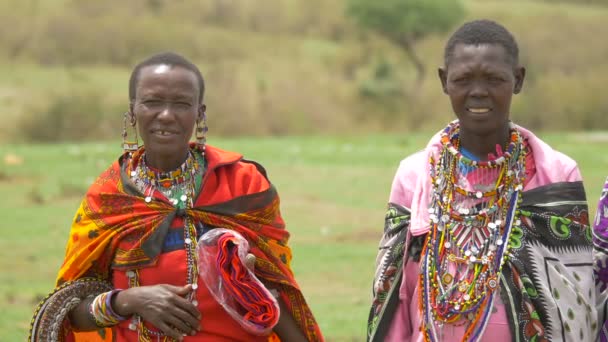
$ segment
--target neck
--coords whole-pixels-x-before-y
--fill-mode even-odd
[[[163,172],[167,172],[175,170],[181,166],[185,162],[188,157],[188,150],[183,153],[178,153],[171,155],[157,155],[146,153],[145,157],[145,161],[148,166],[159,170]]]
[[[490,134],[482,135],[470,132],[461,127],[460,132],[460,146],[467,150],[478,158],[484,161],[488,159],[488,154],[496,154],[496,145],[499,145],[504,148],[508,144],[510,136],[510,128],[508,124],[502,129],[498,130]]]

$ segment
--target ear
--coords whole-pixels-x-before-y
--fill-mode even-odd
[[[513,92],[515,94],[519,94],[522,90],[525,77],[526,71],[525,67],[516,67],[514,71],[515,81]]]
[[[136,122],[136,117],[134,113],[134,104],[135,103],[131,102],[129,104],[129,109],[128,113],[131,125],[134,126],[135,126]]]
[[[202,120],[204,115],[205,115],[206,109],[206,105],[203,103],[202,103],[199,105],[197,117],[196,121],[199,122]]]
[[[438,75],[442,85],[443,92],[446,94],[448,94],[447,87],[447,68],[440,67],[439,69],[438,67]]]

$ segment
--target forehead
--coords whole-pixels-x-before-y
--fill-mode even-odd
[[[494,69],[511,69],[514,67],[512,58],[503,46],[498,44],[483,44],[477,45],[461,44],[457,44],[454,48],[453,52],[448,61],[447,69],[455,69],[479,67]]]
[[[165,64],[159,64],[157,65],[151,65],[143,67],[139,71],[137,87],[137,94],[157,91],[162,90],[169,90],[175,92],[186,93],[190,93],[198,95],[199,91],[198,86],[198,81],[195,73],[185,68],[178,66],[173,66]]]

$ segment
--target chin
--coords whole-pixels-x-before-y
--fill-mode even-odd
[[[502,125],[497,125],[496,122],[490,121],[482,121],[464,122],[460,121],[461,126],[461,130],[463,129],[469,133],[471,133],[482,136],[494,134],[501,129]]]
[[[146,146],[146,151],[147,153],[151,153],[157,155],[169,156],[173,156],[182,152],[185,148],[173,146],[165,144],[151,144],[148,146]]]

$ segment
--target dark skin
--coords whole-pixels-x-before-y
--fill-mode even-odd
[[[184,68],[161,65],[146,66],[140,70],[135,99],[130,106],[130,113],[135,119],[146,148],[146,162],[151,166],[164,171],[170,171],[179,167],[186,160],[189,149],[189,142],[192,136],[194,128],[196,122],[200,121],[206,108],[199,97],[197,77],[194,73]]]
[[[449,59],[446,66],[438,70],[444,93],[449,95],[453,110],[460,123],[460,142],[461,146],[482,160],[487,160],[488,154],[496,152],[496,145],[506,146],[509,140],[509,118],[512,95],[517,94],[521,91],[525,75],[525,68],[516,64],[503,46],[496,44],[471,45],[458,44],[454,48],[453,54]]]
[[[150,166],[165,171],[175,170],[186,160],[189,149],[189,142],[194,130],[195,123],[201,120],[206,107],[199,95],[199,85],[195,74],[186,68],[163,65],[152,65],[141,69],[137,86],[135,99],[130,106],[130,115],[136,121],[146,149],[146,161]],[[113,297],[112,308],[121,316],[128,317],[136,314],[159,329],[167,335],[179,341],[183,341],[183,334],[194,335],[200,330],[200,321],[204,319],[196,307],[185,298],[192,290],[191,285],[177,286],[160,284],[156,285],[135,287],[121,291]],[[274,330],[283,341],[303,342],[307,341],[283,302],[278,299],[281,310],[279,321]],[[89,301],[85,301],[71,311],[69,316],[73,327],[78,330],[87,331],[98,329],[88,313]],[[254,269],[255,257],[249,253],[246,263],[247,268]]]

